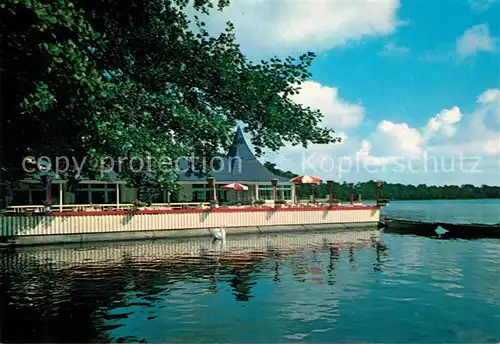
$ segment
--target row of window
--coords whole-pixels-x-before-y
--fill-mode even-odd
[[[207,189],[208,191],[209,187],[208,184],[192,184],[192,188],[195,189]],[[274,186],[267,184],[264,185],[258,185],[258,188],[266,190],[267,189],[272,190]],[[291,189],[291,185],[280,185],[279,183],[278,188],[279,189]],[[220,189],[224,184],[216,184],[216,189]]]
[[[221,203],[227,202],[231,199],[242,201],[250,201],[255,199],[255,195],[247,192],[238,192],[233,195],[235,196],[230,196],[230,191],[217,190],[217,198]],[[192,194],[192,202],[198,202],[209,201],[209,191],[194,191]],[[259,199],[264,200],[274,200],[274,190],[259,190]],[[278,190],[277,198],[291,199],[292,195],[291,190]]]
[[[107,189],[109,190],[79,190],[75,193],[74,204],[111,204],[116,203],[116,190]],[[13,193],[12,205],[41,205],[46,199],[46,194],[45,190],[20,190]],[[52,192],[51,196],[53,203],[59,203],[59,193]]]
[[[81,184],[74,196],[74,204],[111,204],[116,203],[116,186],[103,184]],[[30,185],[30,190],[15,190],[11,204],[14,205],[42,205],[46,198],[46,192],[42,184]],[[222,202],[228,202],[230,198],[236,198],[242,201],[249,201],[255,199],[255,195],[252,191],[237,193],[231,196],[230,191],[218,189],[216,198]],[[191,199],[194,202],[205,202],[209,200],[209,194],[206,184],[193,184],[193,188],[198,190],[192,192]],[[274,191],[272,185],[259,185],[258,199],[269,200],[274,199]],[[280,185],[278,188],[278,198],[291,199],[291,189],[289,185]],[[54,203],[59,203],[59,184],[53,184],[51,188],[51,196]],[[155,203],[163,203],[167,202],[167,197],[165,193],[160,192],[151,199]],[[179,202],[179,197],[173,194],[169,197],[171,202]]]

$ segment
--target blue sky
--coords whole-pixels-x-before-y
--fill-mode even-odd
[[[281,168],[300,173],[308,173],[331,179],[351,181],[378,179],[396,182],[442,184],[500,184],[500,23],[500,0],[449,0],[445,1],[415,0],[346,1],[342,0],[308,1],[265,1],[235,0],[229,9],[208,19],[214,28],[229,20],[235,23],[237,38],[244,52],[252,58],[264,58],[273,55],[283,56],[308,51],[316,52],[318,57],[311,69],[313,76],[294,101],[321,110],[325,116],[324,125],[333,127],[345,141],[341,145],[315,146],[304,149],[288,146],[276,154],[269,154],[264,159],[276,162]],[[422,173],[422,166],[429,162],[429,154],[438,168]],[[348,172],[342,166],[341,159],[350,159],[351,166]],[[394,170],[399,161],[401,169]]]
[[[356,102],[361,99],[370,119],[375,121],[386,119],[396,121],[403,121],[416,126],[423,126],[429,116],[441,109],[458,105],[465,110],[473,110],[477,96],[487,88],[499,87],[499,56],[495,54],[481,53],[466,59],[455,57],[445,58],[454,48],[457,39],[467,29],[476,25],[487,23],[492,36],[500,37],[500,24],[495,25],[495,15],[500,18],[500,4],[493,6],[487,11],[475,11],[470,8],[467,1],[421,1],[411,0],[402,2],[399,16],[403,20],[408,20],[407,24],[402,26],[392,35],[369,40],[364,44],[356,44],[321,54],[311,70],[315,80],[324,85],[333,84],[341,90],[343,98],[352,102]],[[387,43],[410,49],[406,52],[387,54],[379,54]],[[428,54],[443,55],[443,61],[429,61]],[[443,21],[443,13],[447,13],[451,20]]]

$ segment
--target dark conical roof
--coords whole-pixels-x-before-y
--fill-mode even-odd
[[[232,145],[229,150],[227,155],[230,156],[239,156],[254,157],[254,156],[247,144],[245,139],[244,136],[243,131],[239,125],[237,129]]]
[[[227,154],[218,158],[221,164],[220,171],[214,171],[208,174],[219,181],[238,182],[269,182],[273,179],[277,179],[282,182],[289,182],[287,178],[276,176],[261,164],[252,152],[244,137],[243,130],[238,126],[233,142]],[[203,181],[206,179],[191,175],[182,174],[178,176],[180,181]]]

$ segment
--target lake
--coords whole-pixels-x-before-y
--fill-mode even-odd
[[[437,200],[415,201],[391,201],[388,206],[382,209],[382,215],[390,217],[435,222],[473,223],[492,224],[500,223],[500,199],[487,199],[473,200],[469,199],[467,200]]]
[[[228,237],[226,244],[212,243],[210,239],[162,240],[151,242],[23,248],[0,251],[0,342],[94,342],[203,343],[209,342],[250,343],[290,342],[313,343],[325,342],[444,343],[498,343],[500,339],[500,240],[444,240],[436,238],[388,234],[373,229],[347,232],[319,232],[273,235]],[[400,208],[403,214],[411,214],[409,209],[429,215],[431,207],[424,202],[407,205],[395,201],[385,210]]]

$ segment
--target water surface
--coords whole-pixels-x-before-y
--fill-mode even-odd
[[[500,223],[500,199],[470,199],[466,200],[426,200],[404,201],[393,201],[387,206],[382,209],[382,215],[397,218],[434,222],[472,223],[491,224],[495,224]]]
[[[1,342],[115,342],[140,341],[153,343],[258,342],[357,342],[498,343],[500,339],[500,277],[498,268],[500,260],[500,240],[441,240],[432,238],[383,234],[377,231],[360,231],[348,233],[289,234],[285,236],[231,237],[225,245],[212,244],[209,239],[200,239],[62,248],[27,248],[0,252]]]

